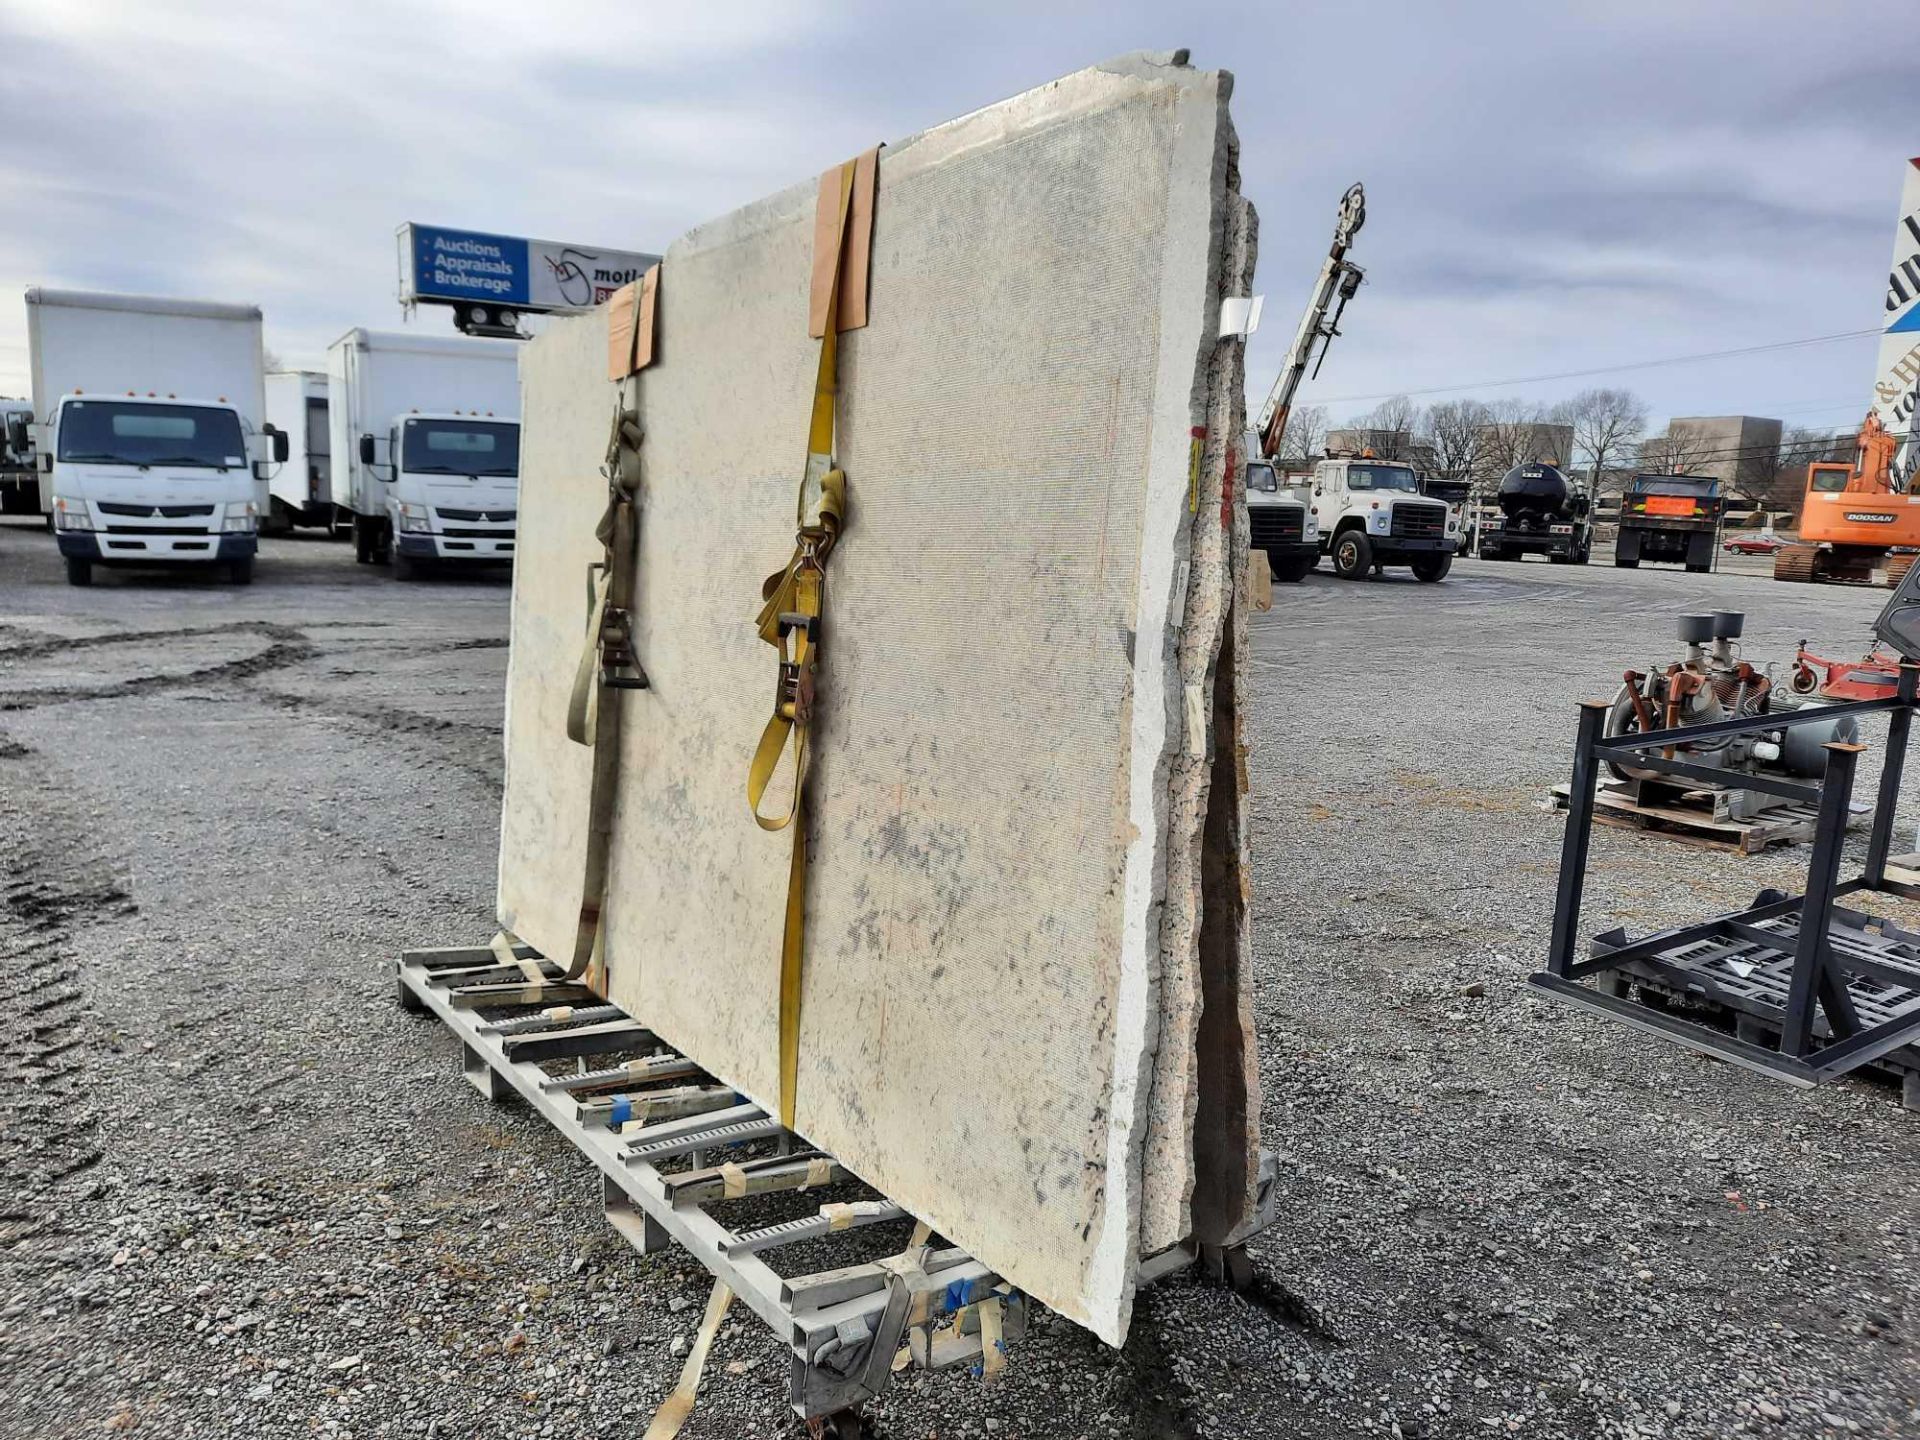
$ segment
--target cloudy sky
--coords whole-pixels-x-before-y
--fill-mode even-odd
[[[27,392],[22,289],[41,284],[253,301],[265,307],[269,347],[291,363],[318,363],[328,340],[353,324],[397,324],[393,229],[405,219],[652,251],[685,229],[853,154],[1128,49],[1190,46],[1196,64],[1232,69],[1245,187],[1263,216],[1258,284],[1272,308],[1251,352],[1252,383],[1264,390],[1327,245],[1338,195],[1356,178],[1368,186],[1369,220],[1354,253],[1370,275],[1320,381],[1301,397],[1347,419],[1394,390],[1555,399],[1594,382],[1636,388],[1659,416],[1742,411],[1849,429],[1867,406],[1875,344],[1862,337],[1738,357],[1499,388],[1483,384],[1870,330],[1878,322],[1904,157],[1920,154],[1913,0],[1808,3],[1600,0],[1235,5],[985,4],[966,8],[733,0],[685,5],[468,0],[194,3],[190,0],[0,0],[0,157],[8,219],[0,229],[0,394]],[[418,324],[449,328],[444,312],[423,310]]]

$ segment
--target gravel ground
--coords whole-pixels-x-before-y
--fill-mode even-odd
[[[393,1006],[389,965],[400,947],[484,940],[493,886],[507,587],[498,575],[400,586],[318,539],[269,540],[251,590],[189,577],[106,575],[91,592],[68,589],[44,534],[0,524],[0,941],[13,959],[0,1030],[0,1435],[633,1437],[674,1380],[709,1284],[697,1264],[634,1254],[603,1224],[591,1167],[518,1107],[489,1108],[459,1080],[452,1038]],[[1283,1157],[1282,1221],[1254,1244],[1262,1281],[1248,1297],[1179,1278],[1144,1296],[1124,1352],[1042,1315],[993,1391],[957,1373],[907,1380],[878,1409],[885,1437],[1654,1436],[1920,1435],[1920,1123],[1888,1084],[1857,1079],[1806,1095],[1536,998],[1522,983],[1544,954],[1561,823],[1538,803],[1565,771],[1576,700],[1610,691],[1621,667],[1672,659],[1671,617],[1692,608],[1749,608],[1749,656],[1784,659],[1803,635],[1841,655],[1864,647],[1878,594],[1775,586],[1756,565],[1714,576],[1463,562],[1443,587],[1312,579],[1255,622],[1253,703],[1258,1006],[1270,1143]],[[1762,883],[1794,884],[1804,849],[1742,860],[1603,829],[1595,838],[1589,932],[1617,919],[1635,928],[1744,903]],[[689,1437],[792,1436],[781,1348],[738,1309],[716,1350]]]

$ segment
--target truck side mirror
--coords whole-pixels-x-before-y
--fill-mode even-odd
[[[370,466],[375,463],[375,437],[369,433],[361,436],[359,442],[359,459],[362,464]]]
[[[285,464],[290,456],[290,444],[288,435],[271,424],[263,426],[263,432],[271,437],[271,451],[274,464]]]
[[[17,454],[25,455],[31,447],[26,416],[17,413],[8,415],[6,423],[6,437],[8,446]]]

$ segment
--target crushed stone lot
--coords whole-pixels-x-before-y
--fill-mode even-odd
[[[104,572],[92,590],[69,589],[48,535],[0,522],[0,985],[0,1436],[636,1437],[676,1379],[711,1282],[682,1255],[639,1257],[604,1223],[593,1167],[520,1106],[489,1107],[461,1078],[453,1037],[394,1004],[392,958],[405,946],[483,943],[491,931],[509,589],[500,572],[400,584],[318,537],[266,540],[254,587],[190,575]],[[1748,659],[1785,661],[1803,636],[1825,655],[1858,654],[1885,591],[1776,585],[1757,564],[1720,576],[1462,561],[1443,586],[1311,578],[1254,620],[1251,697],[1257,992],[1267,1143],[1282,1160],[1280,1222],[1252,1244],[1260,1280],[1246,1296],[1180,1277],[1143,1295],[1124,1352],[1042,1314],[992,1389],[960,1372],[904,1379],[874,1410],[883,1437],[1668,1437],[1920,1436],[1920,1120],[1879,1077],[1800,1092],[1541,998],[1524,983],[1544,959],[1562,823],[1540,803],[1568,770],[1577,701],[1611,693],[1623,668],[1677,659],[1673,617],[1698,608],[1746,609]],[[1640,930],[1745,904],[1763,884],[1798,889],[1805,846],[1744,858],[1597,828],[1585,934],[1618,922]],[[782,1346],[740,1308],[721,1332],[688,1437],[795,1436]]]

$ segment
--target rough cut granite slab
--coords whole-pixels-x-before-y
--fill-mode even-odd
[[[1216,342],[1220,297],[1247,292],[1252,218],[1236,192],[1227,76],[1137,56],[1085,71],[886,148],[880,161],[868,327],[844,336],[840,456],[850,477],[851,524],[830,565],[821,721],[813,777],[814,843],[796,1128],[1030,1294],[1116,1344],[1127,1332],[1138,1254],[1183,1236],[1203,1213],[1225,1233],[1251,1190],[1254,1068],[1245,1024],[1245,904],[1235,587],[1245,549],[1244,508],[1217,438],[1192,462],[1193,429],[1234,437],[1241,431],[1240,346]],[[816,352],[805,326],[816,178],[686,234],[666,252],[655,363],[638,381],[646,432],[636,646],[654,688],[627,695],[605,948],[609,994],[706,1067],[771,1110],[777,1100],[777,980],[789,841],[756,829],[744,799],[746,767],[772,700],[774,657],[752,628],[762,578],[788,556]],[[501,923],[548,954],[569,952],[579,897],[589,753],[564,739],[614,389],[605,379],[605,317],[560,320],[522,354],[525,436],[513,613],[499,907]],[[1195,1164],[1193,1129],[1226,1118]]]

